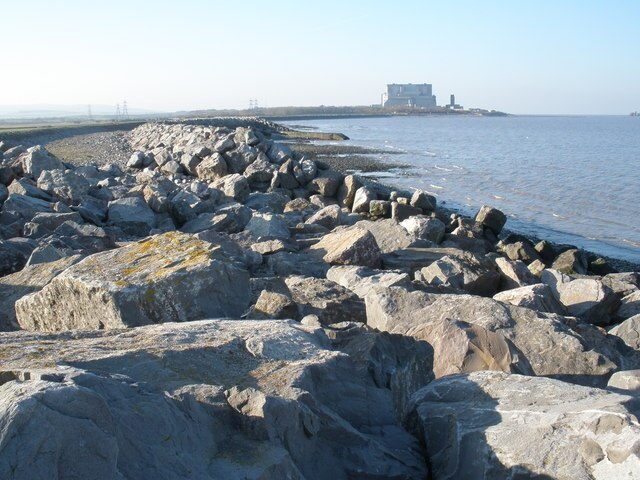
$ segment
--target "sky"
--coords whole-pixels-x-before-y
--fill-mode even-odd
[[[463,106],[495,109],[517,114],[627,114],[640,108],[640,0],[488,1],[295,1],[213,0],[149,1],[145,0],[73,1],[0,0],[0,59],[0,105],[30,104],[95,104],[114,105],[126,99],[130,108],[160,111],[247,107],[254,97],[260,106],[368,105],[378,103],[387,83],[431,83],[439,104],[446,104],[452,92]]]

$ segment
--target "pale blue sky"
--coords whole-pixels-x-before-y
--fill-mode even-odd
[[[325,1],[321,2],[267,1],[145,1],[70,1],[0,0],[0,37],[2,69],[0,76],[0,104],[116,104],[125,98],[132,107],[160,110],[247,107],[250,98],[257,98],[261,106],[302,105],[359,105],[377,103],[387,83],[432,83],[439,104],[447,103],[450,92],[465,106],[493,108],[514,113],[626,114],[640,108],[640,0],[580,1]]]

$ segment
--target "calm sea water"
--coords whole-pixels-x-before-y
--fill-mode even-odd
[[[380,148],[389,152],[402,152],[402,155],[382,154],[377,156],[386,162],[411,165],[410,169],[394,169],[381,175],[385,183],[427,190],[447,205],[471,213],[484,204],[495,206],[508,214],[507,228],[561,243],[570,243],[604,255],[640,263],[640,117],[553,117],[531,116],[497,117],[434,117],[396,117],[300,121],[287,123],[343,133],[351,137],[347,144]]]

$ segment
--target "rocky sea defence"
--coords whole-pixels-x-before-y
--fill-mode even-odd
[[[424,191],[400,191],[356,175],[341,173],[278,142],[260,125],[143,124],[126,135],[132,154],[125,163],[65,162],[42,147],[0,143],[0,477],[9,479],[72,478],[353,479],[640,478],[640,273],[615,271],[606,261],[574,248],[505,233],[506,216],[498,210],[485,205],[471,218],[448,212]]]

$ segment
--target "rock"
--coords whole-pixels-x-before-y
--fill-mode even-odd
[[[266,240],[257,242],[252,244],[250,248],[254,251],[262,255],[266,255],[286,251],[297,251],[296,247],[289,243],[279,239],[273,240]]]
[[[431,211],[435,210],[436,206],[436,200],[434,196],[428,194],[421,190],[416,190],[413,194],[410,200],[410,205],[416,208],[418,208],[424,211]]]
[[[291,293],[291,297],[298,307],[298,319],[308,315],[317,315],[322,325],[329,325],[342,322],[366,322],[365,306],[363,301],[356,295],[345,288],[329,280],[298,276],[286,277],[285,282]]]
[[[391,205],[391,218],[397,221],[397,222],[401,222],[413,216],[419,215],[423,213],[421,209],[411,206],[407,204],[402,204],[398,202],[394,201]]]
[[[235,149],[228,151],[223,154],[223,157],[226,162],[229,174],[242,174],[249,165],[255,161],[258,155],[259,151],[245,144],[241,144]]]
[[[28,178],[23,178],[21,179],[13,180],[7,189],[9,194],[13,193],[27,196],[44,200],[49,202],[52,201],[52,195],[42,190],[37,187],[34,181]]]
[[[251,318],[278,319],[284,319],[289,318],[293,319],[298,317],[298,308],[289,295],[263,290],[249,316]]]
[[[447,228],[441,220],[434,218],[429,218],[422,216],[414,216],[404,220],[399,224],[411,235],[417,238],[430,241],[434,243],[440,243],[443,239]]]
[[[356,294],[358,297],[363,298],[375,288],[378,287],[403,286],[408,287],[411,283],[411,279],[409,275],[405,273],[369,269],[365,267],[353,266],[333,266],[327,272],[326,278],[346,288]]]
[[[622,273],[613,273],[605,275],[602,279],[602,282],[617,294],[621,298],[622,298],[638,290],[640,286],[640,273],[636,272],[626,272]]]
[[[222,190],[225,195],[243,204],[248,198],[251,191],[246,178],[239,174],[231,174],[213,182],[213,187]]]
[[[36,213],[43,212],[53,212],[53,204],[47,201],[29,196],[14,193],[10,193],[8,197],[3,204],[0,214],[0,222],[3,216],[13,214],[19,218],[24,222],[31,220]]]
[[[422,268],[430,265],[434,262],[448,255],[455,256],[463,256],[466,252],[457,248],[407,247],[383,255],[382,259],[383,267],[386,269],[401,270],[413,273]]]
[[[319,210],[306,220],[304,224],[311,225],[320,225],[330,230],[334,229],[336,226],[340,225],[342,212],[341,208],[337,205],[330,205]]]
[[[197,175],[197,166],[201,163],[202,159],[197,156],[184,153],[180,158],[180,163],[185,172],[186,172],[190,175],[195,176]]]
[[[3,202],[8,198],[9,192],[6,186],[5,185],[0,183],[0,207],[1,207]]]
[[[54,331],[78,328],[83,329],[119,328],[173,321],[187,321],[211,317],[240,316],[246,308],[248,301],[248,276],[247,271],[230,262],[224,251],[219,247],[177,232],[170,232],[113,250],[92,255],[64,271],[39,292],[22,298],[16,304],[17,319],[21,327],[28,330]]]
[[[23,236],[36,239],[51,234],[54,230],[67,221],[72,221],[78,224],[84,223],[81,216],[78,212],[74,212],[70,213],[38,213],[32,218],[30,222],[26,223],[23,229]]]
[[[617,272],[617,270],[611,266],[609,261],[602,257],[598,257],[594,259],[589,259],[588,264],[588,271],[596,275],[601,275],[603,276],[608,274]]]
[[[108,211],[108,204],[107,202],[88,195],[83,199],[79,205],[73,208],[77,211],[84,221],[90,222],[98,226],[102,226],[106,220]]]
[[[324,170],[307,184],[308,191],[319,194],[326,197],[334,197],[343,181],[343,176],[341,173],[331,170]]]
[[[213,212],[216,208],[217,201],[214,199],[204,201],[195,194],[185,190],[181,190],[170,199],[168,207],[168,211],[179,227],[194,219],[200,214]]]
[[[237,146],[236,145],[232,136],[228,136],[216,142],[214,146],[214,150],[219,153],[226,152],[233,149]]]
[[[376,217],[389,217],[391,213],[391,203],[387,201],[381,200],[371,200],[369,207],[369,215]]]
[[[500,280],[500,276],[493,263],[467,252],[464,256],[446,256],[421,269],[416,279],[424,281],[432,285],[449,287],[465,291],[475,295],[486,296],[492,296],[497,292]]]
[[[620,338],[630,347],[639,351],[640,351],[640,314],[637,314],[625,320],[608,331],[609,335],[614,335]]]
[[[165,178],[160,178],[144,186],[143,193],[144,199],[152,210],[157,213],[165,213],[170,211],[171,204],[170,200],[178,188],[175,183]]]
[[[281,164],[290,159],[293,158],[293,153],[287,145],[279,143],[273,143],[269,149],[267,153],[269,157],[274,163]]]
[[[3,384],[0,388],[0,422],[3,426],[0,478],[254,478],[329,479],[366,478],[426,478],[427,472],[418,442],[402,428],[395,416],[391,390],[378,385],[345,354],[325,349],[328,340],[315,330],[286,320],[212,320],[197,322],[162,324],[120,331],[88,332],[72,336],[65,333],[47,336],[20,333],[5,334],[0,341],[3,356]],[[24,354],[25,343],[39,353],[29,360]],[[379,370],[394,368],[380,359]]]
[[[69,170],[65,171],[61,170],[44,170],[37,179],[37,185],[41,190],[45,191],[66,202],[72,204],[79,204],[89,191],[89,184],[85,178]]]
[[[559,316],[501,303],[492,299],[468,295],[440,294],[430,294],[418,291],[410,292],[400,287],[391,287],[370,292],[365,299],[368,325],[379,330],[402,334],[426,324],[445,319],[462,321],[502,335],[515,346],[518,352],[513,363],[519,374],[531,371],[537,376],[549,376],[577,383],[603,386],[611,373],[620,368],[628,369],[640,367],[640,357],[634,352],[622,352],[619,345],[597,328],[585,323],[576,323]]]
[[[348,175],[344,177],[343,182],[340,186],[336,195],[338,201],[340,206],[352,209],[355,197],[356,192],[362,185],[362,183],[358,177],[354,175]]]
[[[15,307],[16,301],[28,294],[36,292],[40,290],[50,282],[56,276],[67,268],[76,263],[83,257],[79,255],[75,255],[51,262],[26,267],[20,271],[0,278],[0,331],[5,331],[16,330],[20,328],[16,318]]]
[[[248,165],[244,171],[243,174],[249,183],[252,184],[269,183],[277,167],[271,164],[265,154],[260,153],[255,161]]]
[[[410,246],[416,239],[411,235],[393,219],[383,219],[374,221],[364,220],[357,222],[355,226],[369,231],[374,237],[382,253],[386,254]]]
[[[107,222],[111,225],[117,226],[130,235],[139,236],[144,236],[148,235],[150,230],[155,227],[157,222],[155,214],[141,197],[136,196],[118,199],[108,203],[108,215]]]
[[[507,220],[506,215],[499,210],[485,205],[483,205],[476,215],[475,220],[476,222],[481,224],[488,228],[497,235],[500,234]]]
[[[263,192],[252,192],[244,203],[248,207],[254,210],[267,210],[276,213],[283,213],[285,205],[289,202],[290,198],[278,192],[261,193]]]
[[[534,248],[539,255],[542,260],[546,263],[551,264],[554,259],[556,255],[552,244],[545,240],[542,240],[535,245]]]
[[[264,257],[265,265],[267,273],[276,276],[282,276],[299,275],[307,277],[324,278],[329,267],[323,260],[308,254],[296,252],[278,252]]]
[[[228,171],[226,162],[222,156],[218,152],[204,158],[196,167],[196,173],[198,177],[206,181],[213,182],[227,175]]]
[[[275,214],[254,212],[252,218],[245,227],[245,231],[249,232],[255,239],[264,238],[268,238],[286,240],[290,239],[290,235],[287,223],[281,216]]]
[[[296,198],[286,203],[284,210],[285,213],[290,212],[300,212],[308,210],[311,210],[315,208],[307,199],[301,198]]]
[[[565,274],[587,274],[588,267],[588,263],[585,253],[577,249],[571,249],[565,251],[558,256],[552,264],[551,268]]]
[[[135,168],[139,169],[144,167],[145,160],[145,156],[143,152],[139,151],[135,151],[130,157],[126,165],[129,168]]]
[[[24,267],[28,259],[28,255],[27,255],[11,243],[0,239],[0,277],[19,271]]]
[[[21,156],[20,159],[24,173],[34,179],[38,179],[43,171],[48,170],[64,170],[65,168],[62,162],[50,154],[46,149],[39,145],[37,145],[28,149],[26,153]]]
[[[621,320],[625,320],[637,315],[640,315],[640,289],[622,298],[620,305],[616,313],[616,317]]]
[[[485,371],[466,375],[449,376],[432,382],[414,394],[405,424],[425,442],[427,459],[433,478],[478,479],[512,478],[548,478],[586,480],[636,477],[640,471],[640,461],[635,453],[640,432],[634,412],[638,402],[631,397],[593,388],[573,386],[556,380]]]
[[[554,296],[567,310],[569,314],[578,317],[587,322],[596,325],[605,326],[609,324],[612,315],[619,303],[617,296],[599,280],[588,278],[574,278],[552,269],[547,269],[541,273],[541,281],[549,286]]]
[[[503,252],[511,261],[522,261],[528,265],[537,260],[539,260],[539,257],[535,249],[531,243],[527,241],[518,241],[516,242],[507,244],[501,247]]]
[[[622,390],[627,391],[631,394],[637,394],[640,390],[640,370],[629,370],[625,371],[619,371],[614,373],[609,380],[607,385],[607,389],[620,393],[626,393],[624,392],[619,392]]]
[[[509,341],[502,335],[482,327],[459,320],[441,318],[430,322],[423,323],[414,327],[407,331],[407,335],[417,340],[426,342],[433,347],[434,353],[433,373],[436,378],[454,374],[485,370],[495,370],[509,373],[516,372],[527,374],[532,374],[531,370],[521,362],[517,351]]]
[[[335,231],[325,236],[316,244],[310,247],[311,251],[320,253],[324,261],[330,264],[337,265],[357,265],[373,267],[377,267],[380,265],[381,251],[377,244],[374,236],[368,231],[359,227],[350,227],[345,229]]]
[[[493,299],[504,303],[527,308],[541,312],[554,313],[560,315],[565,315],[566,311],[564,307],[554,296],[549,286],[544,284],[534,284],[515,288],[498,293],[493,296]]]
[[[168,175],[175,175],[183,172],[183,168],[180,163],[174,160],[169,160],[160,167],[161,172]]]
[[[360,187],[356,192],[354,197],[352,209],[353,213],[368,213],[370,208],[370,201],[377,199],[375,192],[374,192],[366,187]]]
[[[527,266],[527,267],[531,273],[534,277],[539,278],[544,270],[546,268],[544,263],[540,260],[534,260],[534,261]]]
[[[540,281],[533,275],[524,262],[520,261],[510,261],[502,257],[495,258],[495,263],[501,278],[500,286],[500,290],[508,290],[535,284]]]

